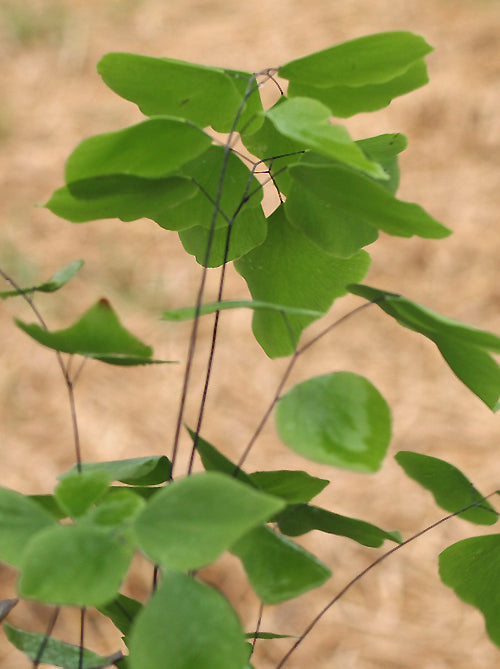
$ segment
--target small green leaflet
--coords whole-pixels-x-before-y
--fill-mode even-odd
[[[318,478],[314,477],[303,471],[279,470],[275,471],[258,471],[250,474],[250,480],[260,489],[270,494],[281,498],[290,503],[302,503],[307,502],[317,495],[329,484],[328,480]]]
[[[84,265],[84,260],[77,260],[57,272],[47,281],[36,286],[16,290],[0,291],[0,298],[4,299],[25,294],[30,294],[34,292],[39,292],[50,293],[58,290],[71,280]]]
[[[73,518],[84,515],[91,506],[104,496],[108,490],[111,479],[108,473],[104,471],[83,472],[70,474],[62,478],[55,490],[55,498],[60,508]]]
[[[112,461],[96,462],[92,463],[88,462],[82,463],[82,472],[89,472],[103,471],[109,474],[110,480],[114,480],[131,485],[138,485],[142,486],[157,485],[169,480],[171,473],[171,464],[169,459],[165,456],[158,456],[154,455],[122,460]],[[77,471],[75,466],[70,471],[70,473]]]
[[[120,594],[113,600],[97,609],[104,615],[108,617],[124,636],[129,636],[133,622],[138,613],[142,610],[143,606],[140,602],[136,600]]]
[[[231,300],[227,300],[200,305],[199,316],[229,309],[246,308],[254,310],[261,309],[265,309],[282,313],[297,315],[310,316],[316,318],[322,317],[325,313],[317,311],[259,301]],[[163,320],[178,321],[192,320],[196,315],[196,307],[188,307],[165,311],[162,316]]]
[[[101,299],[80,317],[78,321],[66,329],[55,331],[48,331],[36,324],[27,324],[16,318],[16,325],[41,344],[57,351],[89,357],[111,364],[127,366],[168,362],[152,360],[152,349],[143,343],[122,326],[116,314],[107,299]]]

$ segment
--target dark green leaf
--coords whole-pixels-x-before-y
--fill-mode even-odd
[[[462,518],[476,524],[489,525],[495,524],[498,519],[498,514],[488,501],[486,501],[465,475],[456,467],[441,459],[408,451],[401,451],[394,456],[396,460],[404,470],[406,474],[432,493],[437,504],[446,511],[455,512],[479,501],[479,504],[458,515]]]
[[[64,511],[61,508],[53,495],[45,494],[38,495],[29,495],[28,498],[32,500],[52,515],[54,519],[59,520],[63,519],[68,517],[68,514]]]
[[[16,567],[21,567],[26,546],[30,539],[42,530],[55,524],[55,518],[34,501],[18,492],[4,488],[0,488],[0,560]]]
[[[56,331],[48,331],[36,324],[27,324],[17,319],[15,321],[19,328],[41,344],[57,351],[91,357],[114,365],[133,365],[148,364],[167,361],[156,361],[151,358],[152,349],[144,344],[123,327],[107,299],[101,299],[80,317],[78,321],[68,328]]]
[[[314,461],[363,472],[373,472],[379,469],[387,450],[391,435],[391,419],[389,407],[377,389],[366,378],[347,372],[339,372],[315,377],[292,388],[281,398],[276,408],[275,417],[278,431],[283,442],[293,450]]]
[[[147,486],[148,485],[158,485],[170,479],[171,471],[171,464],[169,459],[165,456],[158,456],[154,455],[128,459],[113,461],[89,463],[89,462],[82,463],[82,471],[87,472],[103,471],[109,474],[110,480],[114,480],[131,485]],[[74,472],[76,468],[74,466],[69,472]]]
[[[183,61],[165,58],[156,58],[128,53],[107,53],[98,64],[97,69],[106,84],[120,96],[137,104],[141,111],[148,116],[167,115],[189,120],[201,127],[212,126],[217,132],[229,132],[242,101],[242,97],[230,76],[221,69],[188,63]]]
[[[198,316],[201,316],[223,310],[241,308],[248,308],[253,310],[264,309],[278,312],[288,314],[320,317],[324,315],[322,312],[294,307],[289,307],[284,305],[280,305],[257,301],[233,300],[226,300],[201,305]],[[196,307],[188,307],[165,311],[162,316],[163,320],[177,321],[192,320],[196,315]]]
[[[331,575],[331,571],[315,557],[290,540],[279,535],[267,526],[261,526],[254,529],[239,540],[236,544],[232,546],[231,551],[240,558],[252,586],[261,601],[265,604],[275,604],[298,596],[323,584]]]
[[[97,607],[110,601],[115,597],[125,576],[132,558],[133,548],[121,537],[101,527],[84,524],[79,525],[60,525],[42,530],[29,542],[23,555],[22,565],[23,569],[19,583],[19,592],[21,596],[48,604]]]
[[[219,451],[210,443],[198,436],[196,442],[196,450],[200,457],[205,470],[219,472],[235,478],[249,485],[254,488],[256,487],[251,478],[242,470],[236,467],[238,466],[230,460]],[[191,438],[195,440],[195,432],[188,428]]]
[[[19,290],[0,291],[0,298],[5,299],[9,297],[17,296],[34,292],[40,292],[49,293],[54,292],[61,288],[81,269],[84,264],[84,260],[77,260],[55,273],[47,282],[31,287]]]
[[[368,522],[336,514],[318,507],[304,504],[290,506],[278,515],[277,519],[280,531],[289,536],[299,536],[314,530],[349,538],[365,546],[374,547],[379,547],[387,540],[402,543],[401,534],[397,531],[386,531]]]
[[[122,657],[121,651],[108,657],[101,656],[87,649],[82,650],[79,646],[72,645],[51,637],[47,639],[44,634],[29,632],[5,623],[4,628],[7,637],[14,647],[21,651],[32,661],[37,660],[43,664],[48,664],[65,669],[99,669],[111,666]],[[42,646],[44,648],[41,658],[39,654]]]
[[[459,598],[479,609],[485,618],[487,631],[491,639],[496,645],[500,647],[500,592],[498,576],[500,572],[500,534],[485,536],[475,537],[459,541],[446,549],[439,555],[439,573],[444,584],[452,588]]]
[[[242,535],[283,508],[284,504],[277,498],[269,496],[225,475],[214,472],[205,472],[173,482],[150,500],[147,506],[135,520],[135,530],[140,548],[153,560],[164,567],[186,571],[199,568],[213,561]]]
[[[403,31],[394,31],[374,34],[351,40],[287,63],[279,69],[279,76],[292,81],[298,81],[321,87],[325,86],[342,85],[357,87],[369,84],[377,84],[390,81],[406,72],[415,62],[419,61],[434,49],[419,35]]]
[[[328,480],[318,478],[314,477],[303,471],[299,471],[280,470],[278,471],[261,471],[250,474],[251,481],[259,488],[267,493],[281,498],[289,502],[307,502],[317,495],[329,484]]]
[[[371,260],[366,252],[361,251],[350,259],[338,259],[324,252],[306,238],[301,231],[289,223],[281,206],[268,218],[269,232],[265,242],[235,263],[236,268],[246,281],[253,299],[323,312],[327,312],[333,301],[347,292],[346,286],[354,276],[365,276]],[[315,319],[309,316],[289,315],[260,310],[254,312],[252,327],[255,337],[270,358],[290,355],[295,350],[302,331]]]
[[[70,516],[77,517],[82,515],[108,491],[111,479],[108,473],[104,471],[82,472],[81,473],[75,472],[67,475],[62,478],[55,490],[55,498],[60,507]]]
[[[119,131],[101,134],[85,139],[72,153],[66,162],[65,179],[67,183],[98,176],[124,174],[150,178],[162,177],[177,170],[184,164],[192,160],[211,146],[212,139],[200,129],[186,121],[165,117],[157,117]]]
[[[246,633],[245,636],[247,638],[256,639],[254,638],[261,639],[269,639],[292,638],[296,638],[296,635],[288,635],[271,633],[261,632]]]
[[[138,613],[142,610],[143,606],[140,602],[136,600],[123,595],[119,594],[115,599],[108,603],[99,607],[98,610],[104,615],[109,618],[114,625],[118,628],[123,635],[127,636],[130,634],[134,620]]]
[[[129,645],[130,651],[129,661],[131,669],[159,669],[164,667],[170,669],[244,669],[247,665],[247,652],[245,638],[236,614],[224,597],[213,588],[186,575],[168,571],[163,578],[162,583],[139,615],[131,633]]]

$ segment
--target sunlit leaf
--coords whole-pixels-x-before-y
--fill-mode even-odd
[[[391,435],[391,419],[389,407],[377,389],[366,378],[347,372],[339,372],[315,377],[295,386],[282,397],[277,405],[275,413],[276,424],[280,437],[287,446],[305,457],[318,462],[364,472],[373,472],[379,469],[388,447]]]
[[[406,474],[432,493],[437,504],[442,508],[453,513],[474,503],[479,504],[459,514],[459,517],[477,524],[488,525],[496,524],[499,515],[492,506],[480,493],[460,470],[446,461],[433,457],[408,451],[401,451],[394,456],[396,460],[404,470]]]
[[[302,471],[279,470],[277,471],[261,471],[250,473],[250,480],[259,488],[267,493],[281,498],[290,503],[308,502],[317,495],[329,484],[328,480],[318,478],[310,475],[306,472]]]
[[[251,585],[261,601],[265,604],[275,604],[298,596],[323,584],[331,575],[331,571],[314,556],[287,538],[279,535],[267,526],[261,526],[254,529],[239,540],[230,550],[241,559]]]
[[[109,526],[116,526],[131,522],[134,517],[143,509],[146,503],[142,496],[133,491],[131,488],[124,487],[121,489],[117,488],[111,491],[100,501],[96,507],[87,512],[84,520],[98,525]]]
[[[459,598],[479,609],[485,618],[487,632],[491,639],[496,645],[500,647],[500,590],[498,576],[500,572],[500,534],[469,538],[458,542],[444,550],[439,557],[439,573],[444,584],[452,588]]]
[[[131,485],[157,485],[169,480],[171,473],[171,464],[169,459],[165,456],[152,455],[135,458],[114,461],[94,462],[86,462],[82,463],[82,471],[87,472],[103,471],[109,474],[110,479]],[[69,471],[73,472],[77,469],[74,467]]]
[[[105,471],[83,472],[80,473],[76,472],[66,475],[59,483],[55,490],[55,497],[59,505],[69,516],[76,517],[83,515],[89,508],[107,492],[111,480],[109,475]]]
[[[322,312],[306,309],[275,304],[259,301],[230,300],[201,304],[199,311],[199,316],[211,314],[217,311],[221,311],[229,309],[246,308],[254,310],[265,309],[287,314],[300,315],[316,317],[320,317],[324,315]],[[162,316],[163,320],[177,321],[192,320],[196,315],[196,307],[185,307],[187,308],[172,309],[164,312]]]
[[[224,597],[213,588],[186,575],[168,571],[163,577],[161,584],[145,607],[139,614],[130,636],[129,646],[130,652],[129,660],[131,669],[158,669],[163,666],[172,669],[244,669],[247,665],[247,652],[245,638],[236,614]]]
[[[37,292],[51,293],[56,291],[63,287],[69,280],[75,276],[78,271],[84,266],[84,260],[77,260],[57,272],[47,281],[41,284],[32,287],[16,290],[0,291],[0,298],[3,299],[10,297]]]

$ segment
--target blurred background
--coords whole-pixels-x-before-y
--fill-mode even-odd
[[[163,309],[192,304],[199,276],[198,265],[184,255],[175,236],[147,220],[126,224],[113,220],[73,226],[39,207],[62,182],[64,163],[72,148],[87,135],[121,128],[142,118],[137,109],[108,90],[94,71],[99,58],[108,51],[126,51],[257,71],[370,32],[400,29],[421,33],[436,49],[429,59],[430,84],[376,113],[345,121],[354,138],[395,131],[406,133],[411,144],[401,158],[402,180],[399,197],[418,203],[455,232],[443,242],[382,238],[372,249],[373,266],[365,282],[403,294],[449,316],[500,333],[499,205],[500,93],[500,3],[496,0],[361,1],[263,0],[254,3],[225,0],[0,0],[0,266],[24,285],[39,282],[78,257],[87,262],[80,274],[61,293],[36,300],[51,328],[65,327],[102,295],[108,297],[129,329],[155,348],[155,357],[180,361],[180,365],[128,370],[88,363],[76,390],[84,459],[100,460],[170,453],[189,326],[159,322]],[[308,463],[286,452],[270,424],[257,443],[248,464],[250,469],[304,468],[332,481],[317,501],[329,509],[401,531],[406,538],[444,515],[426,493],[405,477],[391,456],[401,449],[441,456],[462,469],[486,495],[499,486],[498,419],[455,379],[431,343],[399,327],[377,309],[367,309],[313,348],[297,367],[292,383],[327,371],[348,370],[366,375],[386,397],[393,410],[394,434],[389,457],[377,476],[364,476]],[[487,639],[481,615],[439,583],[436,556],[446,546],[477,531],[462,520],[452,520],[399,552],[367,576],[332,609],[286,665],[292,669],[307,665],[319,669],[492,669],[500,664],[500,653]],[[33,494],[51,491],[57,476],[75,462],[65,388],[53,355],[27,338],[12,325],[12,316],[34,320],[21,302],[9,301],[0,304],[0,485]],[[250,314],[225,312],[203,435],[234,459],[239,456],[272,397],[287,361],[269,361],[249,334]],[[332,568],[335,576],[321,589],[264,613],[263,630],[297,635],[339,588],[381,554],[341,538],[313,534],[302,542]],[[258,608],[235,559],[225,558],[204,573],[236,605],[248,630],[254,629]],[[120,639],[101,618],[89,619],[88,644],[102,653],[116,651]],[[8,619],[33,631],[44,631],[48,616],[45,608],[22,602]],[[208,320],[201,326],[201,342],[186,420],[194,424],[210,326]],[[260,669],[274,668],[290,641],[258,642],[254,665]],[[139,560],[125,592],[145,598],[151,575]],[[77,612],[64,612],[54,636],[78,643]],[[0,665],[6,669],[27,667],[31,664],[8,646],[0,632]],[[15,573],[0,567],[0,598],[15,596]],[[231,270],[227,296],[247,296],[241,279]],[[332,321],[360,302],[348,297],[333,305]]]

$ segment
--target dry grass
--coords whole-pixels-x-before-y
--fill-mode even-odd
[[[399,291],[448,315],[500,332],[499,230],[495,216],[499,206],[498,157],[500,148],[498,47],[500,7],[494,0],[360,1],[338,3],[315,0],[263,0],[253,3],[217,0],[0,0],[0,263],[22,281],[43,278],[78,256],[87,259],[86,270],[56,299],[39,300],[50,323],[60,327],[105,293],[135,332],[156,346],[156,356],[184,360],[186,330],[156,321],[162,308],[190,303],[198,274],[195,263],[183,260],[176,239],[147,221],[124,225],[113,221],[75,227],[32,205],[44,201],[61,182],[64,159],[82,137],[122,126],[140,117],[133,107],[107,91],[95,73],[95,64],[105,52],[123,50],[257,70],[358,35],[379,30],[410,29],[423,34],[437,49],[430,59],[431,84],[376,115],[347,123],[355,137],[398,129],[410,137],[410,147],[404,157],[401,197],[419,202],[456,232],[445,242],[385,239],[374,250],[370,283]],[[440,528],[384,563],[328,614],[288,666],[353,669],[489,669],[499,666],[500,655],[485,637],[482,616],[459,601],[438,582],[435,557],[443,547],[475,530],[456,520]],[[406,448],[447,458],[466,471],[484,492],[498,487],[498,420],[452,377],[434,349],[416,336],[402,331],[376,311],[368,311],[317,347],[300,365],[294,380],[330,370],[347,369],[366,374],[388,398],[395,414],[392,453]],[[73,459],[65,395],[52,355],[19,336],[10,323],[12,314],[29,317],[23,306],[11,302],[1,304],[2,350],[0,370],[0,484],[29,492],[46,492]],[[90,460],[169,452],[182,367],[127,371],[89,365],[77,390],[85,457]],[[204,435],[236,457],[255,426],[278,381],[283,364],[269,362],[248,335],[248,315],[230,314],[225,319]],[[333,482],[319,501],[342,513],[356,515],[409,536],[441,515],[426,494],[404,478],[391,457],[379,475],[369,477],[312,467]],[[314,535],[308,545],[334,568],[334,579],[324,589],[266,613],[264,628],[297,634],[334,592],[379,554],[341,539]],[[228,558],[206,572],[238,606],[245,606],[244,621],[251,629],[258,609],[234,561]],[[309,466],[287,454],[269,428],[256,448],[250,465],[260,468]],[[41,631],[48,615],[39,607],[22,603],[11,620]],[[288,642],[259,643],[257,668],[271,669],[288,646]],[[95,647],[103,651],[116,649],[117,640],[93,620],[88,633]],[[57,636],[77,641],[76,618],[68,612],[56,628]],[[2,644],[0,656],[3,669],[29,667],[22,657]],[[2,568],[2,597],[12,596],[14,575]],[[146,584],[139,565],[129,591],[145,595]],[[242,294],[242,283],[231,273],[230,294]],[[349,309],[349,300],[334,313]]]

